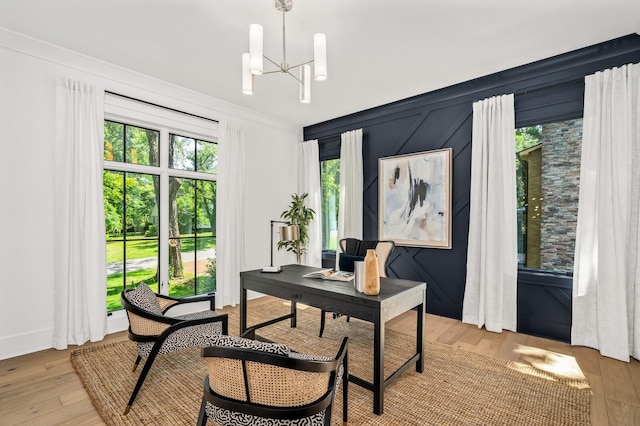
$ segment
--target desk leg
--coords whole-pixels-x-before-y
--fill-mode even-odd
[[[383,413],[384,390],[385,385],[384,368],[384,355],[385,327],[379,314],[374,323],[374,355],[373,378],[373,394],[373,410],[375,414],[380,415]]]
[[[292,314],[291,321],[291,328],[293,328],[297,327],[297,304],[295,301],[291,300],[291,316]]]
[[[241,277],[241,283],[240,306],[240,334],[247,330],[247,291],[244,286]]]
[[[416,372],[422,373],[424,369],[424,345],[423,341],[424,331],[424,318],[425,302],[419,305],[417,313],[417,333],[416,337],[417,353],[419,354],[419,358],[416,362]]]

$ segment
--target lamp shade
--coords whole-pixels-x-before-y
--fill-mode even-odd
[[[295,241],[299,239],[299,226],[297,225],[286,225],[288,226],[284,226],[280,227],[280,240],[283,241]]]
[[[309,103],[311,99],[310,98],[310,84],[311,72],[310,65],[305,64],[300,67],[300,102],[305,103]]]
[[[250,70],[250,54],[245,52],[242,56],[242,89],[243,93],[249,95],[253,94],[253,75]]]
[[[326,35],[322,33],[318,33],[313,36],[314,42],[314,78],[319,81],[326,80],[327,76],[327,66],[326,43]]]
[[[263,74],[263,27],[258,24],[250,24],[250,47],[249,51],[250,55],[250,70],[251,74],[258,75]]]

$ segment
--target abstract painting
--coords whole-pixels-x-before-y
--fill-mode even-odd
[[[393,240],[398,245],[451,249],[451,192],[452,148],[383,158],[379,158],[379,240]]]

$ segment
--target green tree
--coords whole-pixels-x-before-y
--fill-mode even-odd
[[[113,235],[121,235],[123,228],[123,178],[122,173],[118,172],[105,171],[103,174],[103,193],[105,208],[105,225],[107,233]]]
[[[105,121],[104,128],[104,138],[105,147],[104,159],[121,162],[123,161],[124,145],[124,126],[123,124]]]
[[[539,144],[542,134],[542,125],[527,127],[515,129],[515,134],[516,170],[517,207],[523,207],[526,203],[526,191],[525,184],[527,181],[527,170],[524,166],[521,158],[518,154],[522,151],[537,145]]]
[[[208,222],[208,227],[211,229],[212,235],[215,235],[216,223],[216,206],[217,184],[216,182],[206,181],[197,181],[196,185],[197,215],[199,219],[206,218]]]
[[[340,163],[339,159],[322,161],[321,175],[322,195],[322,237],[327,247],[322,248],[337,249],[337,241],[335,247],[331,245],[334,243],[330,241],[330,235],[331,231],[337,223],[338,213],[338,206],[340,183],[340,171],[339,169]]]

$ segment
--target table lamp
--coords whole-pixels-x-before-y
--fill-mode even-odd
[[[287,222],[283,221],[277,221],[271,220],[270,226],[271,236],[270,248],[271,252],[270,261],[270,266],[262,268],[262,272],[275,273],[281,272],[281,266],[273,266],[273,238],[274,232],[273,228],[275,223],[285,224],[284,226],[280,226],[279,233],[279,237],[280,241],[294,241],[299,239],[299,229],[298,225],[292,225]]]

